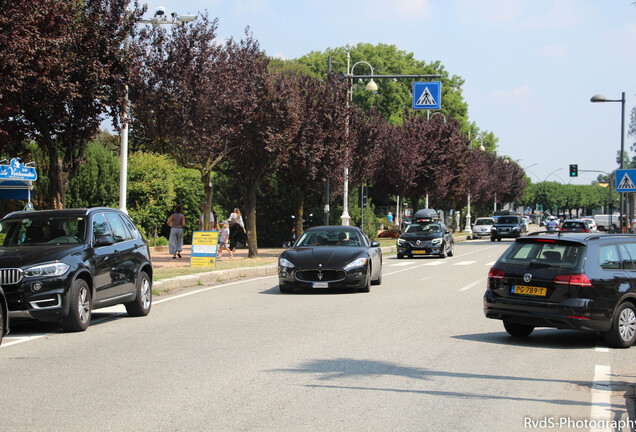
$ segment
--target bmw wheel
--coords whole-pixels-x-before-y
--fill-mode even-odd
[[[152,287],[150,278],[146,272],[141,272],[137,281],[136,294],[136,299],[128,303],[124,304],[129,316],[145,316],[149,314],[152,303]]]
[[[609,331],[605,333],[605,339],[609,346],[617,348],[627,348],[634,344],[636,340],[636,307],[633,303],[623,302],[617,309],[614,317],[612,326]]]
[[[446,252],[446,245],[445,243],[441,245],[441,248],[439,256],[440,258],[445,259],[447,255]]]
[[[450,258],[451,257],[454,255],[454,244],[451,244],[450,250],[449,250],[447,254]]]
[[[91,317],[92,302],[91,293],[87,282],[82,279],[76,279],[71,287],[69,295],[70,306],[68,316],[62,320],[62,326],[64,330],[74,332],[85,331],[88,327],[90,323]]]

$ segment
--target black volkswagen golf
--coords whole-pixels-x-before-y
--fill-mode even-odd
[[[60,322],[66,331],[84,331],[90,323],[91,310],[123,303],[130,316],[145,316],[150,312],[152,297],[152,267],[148,245],[130,218],[120,210],[109,208],[53,210],[13,212],[0,221],[0,281],[5,293],[10,314],[17,316],[26,316],[43,321]]]
[[[564,329],[578,329],[602,332],[609,346],[626,348],[633,345],[636,340],[636,236],[577,233],[536,235],[520,238],[506,250],[490,270],[488,277],[488,287],[483,298],[483,310],[487,318],[503,320],[504,327],[511,336],[527,337],[535,327],[548,327]]]

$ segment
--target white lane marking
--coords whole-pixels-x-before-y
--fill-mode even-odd
[[[236,285],[253,281],[262,280],[272,278],[278,278],[278,275],[275,274],[273,275],[257,278],[253,278],[219,285],[211,286],[194,291],[191,291],[183,294],[177,295],[159,300],[153,301],[153,305],[182,298],[185,297],[196,294],[229,286]]]
[[[591,419],[595,420],[604,425],[609,425],[612,416],[611,395],[611,380],[610,376],[611,370],[610,366],[600,365],[595,366],[594,378],[592,388],[591,413]],[[611,430],[607,428],[595,429],[596,430]]]
[[[460,266],[464,266],[473,264],[477,262],[478,261],[460,261],[462,262],[455,263],[452,265]]]
[[[12,340],[11,341],[11,337],[5,337],[2,344],[2,348],[26,342],[28,342],[45,337],[47,337],[56,334],[54,333],[47,333],[45,334],[32,335],[21,337],[16,338],[18,339]]]
[[[447,261],[431,261],[421,265],[425,266],[435,266],[444,264]]]
[[[461,292],[465,291],[473,287],[486,282],[486,279],[480,279],[470,284],[465,286],[458,290]]]
[[[405,262],[398,263],[394,264],[391,264],[390,267],[401,267],[415,264],[417,262],[413,261],[407,261]]]
[[[420,280],[420,281],[424,281],[433,277],[434,276],[429,276],[427,277],[426,277]]]
[[[596,347],[595,350],[596,352],[605,353],[609,352],[609,348],[607,347]]]
[[[495,261],[492,262],[484,264],[487,266],[492,266],[497,262]]]

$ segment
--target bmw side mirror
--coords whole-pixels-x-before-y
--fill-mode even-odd
[[[370,245],[370,247],[379,247],[380,245],[381,244],[377,241],[372,241]]]
[[[109,235],[101,235],[99,236],[98,236],[95,242],[95,246],[106,246],[111,245],[115,243],[113,236]]]

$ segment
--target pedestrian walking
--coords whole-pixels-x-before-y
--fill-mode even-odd
[[[219,239],[218,252],[218,259],[220,259],[222,255],[223,250],[228,251],[231,259],[233,256],[232,250],[228,246],[228,241],[230,234],[229,225],[227,221],[223,221],[221,224],[221,231]]]
[[[167,221],[167,225],[171,227],[169,239],[169,253],[173,255],[173,259],[176,259],[177,257],[182,258],[181,254],[183,245],[183,229],[185,226],[185,218],[182,206],[178,205],[175,209],[174,213],[170,215]]]
[[[237,242],[241,235],[241,231],[244,235],[246,232],[243,219],[239,208],[235,208],[229,218],[228,221],[230,231],[229,240],[230,250],[233,251],[235,250]]]

